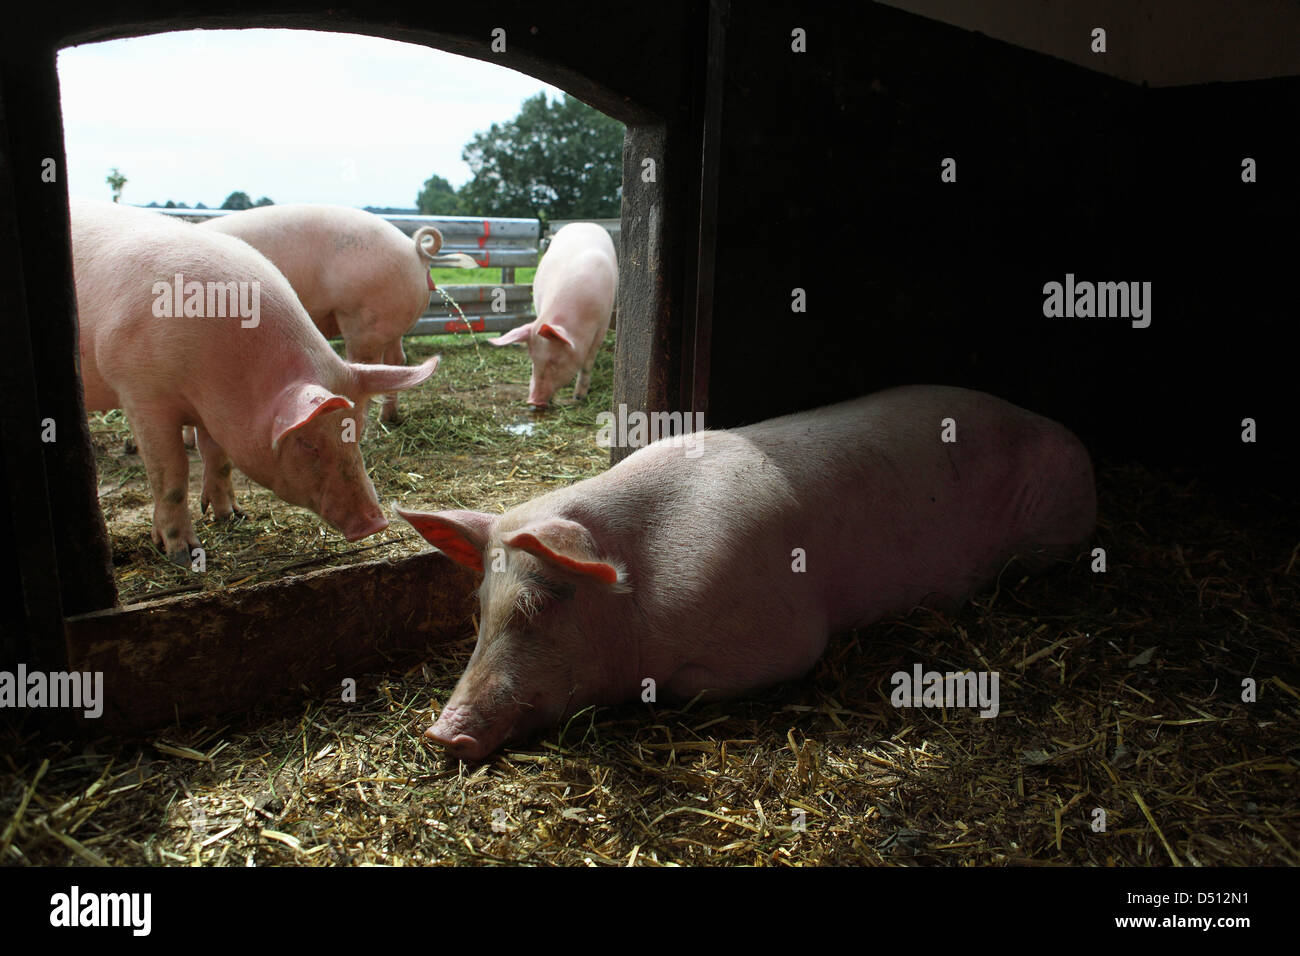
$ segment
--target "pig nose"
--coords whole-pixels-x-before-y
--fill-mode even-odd
[[[454,756],[462,759],[471,761],[482,760],[485,755],[483,746],[477,739],[467,734],[454,732],[448,733],[441,732],[437,724],[425,731],[425,736],[446,749]]]
[[[343,532],[345,539],[349,542],[356,542],[386,529],[389,523],[386,517],[381,514],[377,514],[370,519],[353,525]]]

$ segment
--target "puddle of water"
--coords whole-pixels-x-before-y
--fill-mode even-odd
[[[528,422],[505,425],[504,430],[512,434],[519,435],[531,435],[534,431],[536,427],[535,423]]]

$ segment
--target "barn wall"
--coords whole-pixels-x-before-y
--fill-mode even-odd
[[[1295,74],[1300,56],[1300,6],[1289,0],[1254,0],[1244,5],[1238,0],[1075,0],[1036,0],[1011,4],[1004,0],[880,0],[886,4],[967,29],[1137,83],[1158,86],[1267,78]],[[1091,51],[1093,29],[1103,28],[1111,38],[1105,57]]]
[[[1296,309],[1288,281],[1296,248],[1288,234],[1300,211],[1300,79],[1286,79],[1150,90],[932,20],[876,4],[844,5],[831,17],[808,14],[798,4],[768,4],[762,13],[737,5],[728,30],[710,403],[711,425],[731,426],[908,382],[940,382],[984,388],[1062,419],[1101,454],[1181,464],[1247,482],[1286,478],[1295,443],[1289,339]],[[1042,285],[1069,274],[1097,281],[1152,281],[1152,326],[1136,330],[1123,320],[1044,318]],[[1238,434],[1242,417],[1254,416],[1269,440],[1243,447]],[[1239,165],[1245,155],[1259,162],[1259,183],[1242,184]],[[808,30],[808,54],[790,53],[793,26]],[[958,182],[939,182],[942,158],[957,158]],[[791,313],[791,288],[806,288],[808,313]]]

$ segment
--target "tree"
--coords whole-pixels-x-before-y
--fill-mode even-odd
[[[417,207],[421,215],[463,215],[463,205],[460,198],[448,180],[438,175],[433,175],[425,182],[421,191],[417,196]]]
[[[112,201],[116,203],[120,202],[123,189],[128,180],[123,174],[121,174],[118,168],[114,167],[106,178],[106,182],[110,187],[112,191]]]
[[[244,210],[252,208],[252,203],[247,193],[241,191],[231,192],[220,208],[227,210]]]
[[[269,197],[263,196],[252,205],[255,207],[260,207],[274,205],[274,202]]]
[[[475,175],[458,193],[463,208],[479,215],[535,217],[545,220],[576,218],[615,218],[620,214],[623,125],[565,94],[561,100],[549,101],[544,92],[523,102],[517,118],[477,134],[461,153]]]

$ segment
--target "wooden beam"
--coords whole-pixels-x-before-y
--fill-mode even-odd
[[[676,409],[681,367],[681,321],[680,256],[674,253],[687,247],[681,225],[691,219],[681,190],[670,190],[666,181],[674,160],[685,161],[684,132],[679,126],[673,137],[667,125],[628,126],[624,144],[618,302],[619,328],[615,343],[614,412],[621,403],[631,412],[668,411]],[[614,446],[611,450],[611,464],[615,464],[636,449]],[[645,182],[648,161],[653,161],[655,181]],[[684,181],[684,173],[674,174]]]
[[[701,414],[707,425],[713,317],[715,258],[718,223],[718,198],[724,82],[725,38],[730,0],[709,0],[708,29],[701,157],[697,259],[695,277],[695,302],[692,341],[685,343],[685,363],[689,372],[683,374],[683,410]]]
[[[103,673],[103,714],[95,720],[75,715],[85,733],[141,733],[180,718],[218,715],[247,709],[271,694],[326,680],[338,682],[396,657],[416,658],[438,643],[472,635],[471,617],[476,607],[476,576],[433,550],[420,554],[322,570],[276,582],[159,600],[75,616],[66,620],[69,669]]]

